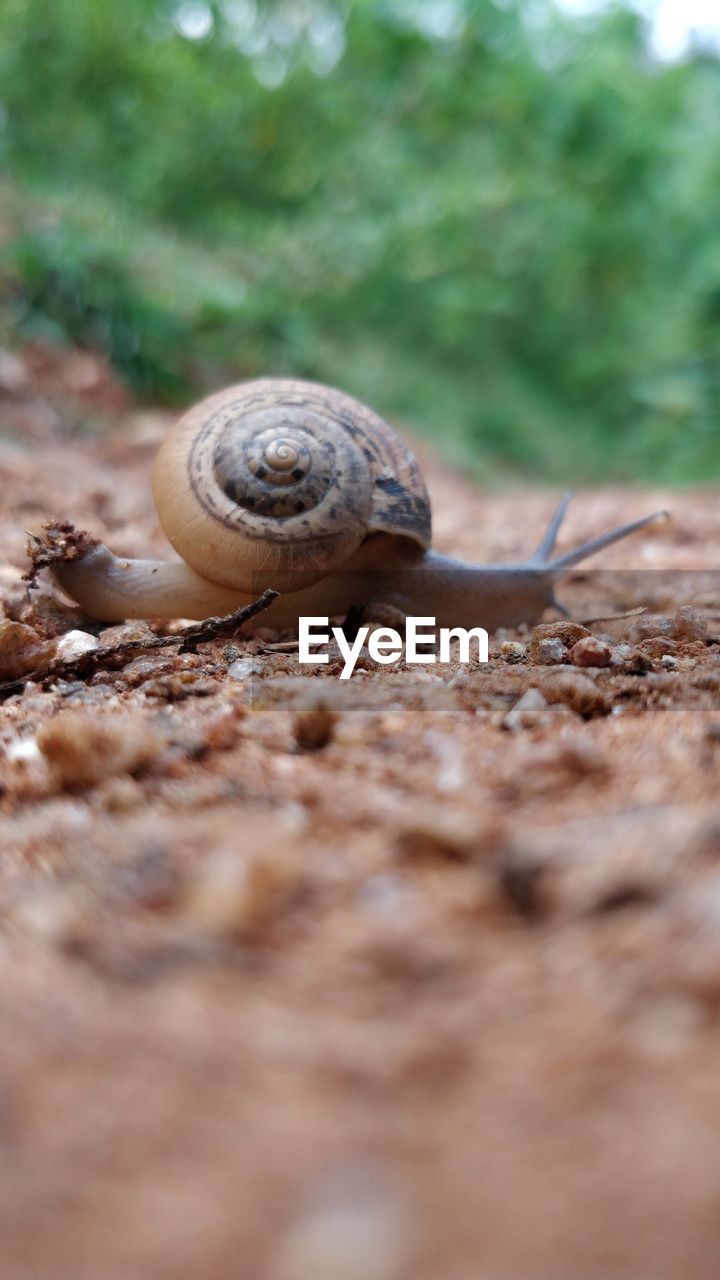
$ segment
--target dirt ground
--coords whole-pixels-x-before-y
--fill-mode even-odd
[[[585,492],[572,506],[562,546],[663,505],[674,519],[602,554],[597,566],[636,573],[574,572],[558,593],[575,618],[648,606],[646,614],[590,625],[606,665],[579,669],[568,657],[578,632],[558,627],[496,637],[487,669],[362,670],[341,687],[335,664],[308,678],[272,636],[201,644],[194,653],[136,648],[83,675],[32,680],[0,706],[0,1276],[5,1280],[677,1280],[716,1280],[720,1270],[720,579],[720,505],[716,493]],[[124,554],[165,553],[149,494],[149,465],[169,419],[134,407],[90,357],[31,351],[0,361],[0,585],[8,619],[47,656],[63,632],[103,630],[44,601],[29,605],[21,582],[27,534],[51,517],[70,517]],[[442,468],[424,447],[439,548],[484,561],[518,558],[536,542],[558,494],[536,489],[486,495]],[[150,634],[136,624],[99,642]]]

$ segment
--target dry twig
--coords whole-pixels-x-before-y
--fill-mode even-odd
[[[179,652],[193,651],[198,644],[233,635],[250,620],[270,606],[280,593],[268,588],[257,600],[227,615],[210,617],[201,622],[184,628],[171,636],[158,636],[131,640],[89,651],[71,659],[54,661],[22,678],[0,683],[0,696],[6,696],[21,691],[29,681],[44,684],[53,679],[86,678],[104,665],[121,665],[124,660],[133,654],[153,649],[177,647]]]

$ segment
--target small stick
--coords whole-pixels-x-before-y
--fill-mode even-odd
[[[199,643],[232,635],[251,619],[269,607],[280,593],[272,589],[267,589],[258,599],[229,614],[211,617],[198,624],[181,629],[174,637],[160,638],[174,641],[181,640],[183,651]]]
[[[299,643],[298,639],[276,642],[261,642],[258,647],[258,652],[262,654],[273,653],[293,653],[298,651]]]
[[[231,635],[237,631],[248,621],[269,607],[280,593],[268,588],[258,599],[227,615],[210,617],[198,624],[193,624],[180,630],[172,636],[156,636],[144,639],[131,640],[89,651],[73,659],[57,660],[23,678],[0,683],[0,696],[21,691],[29,681],[43,683],[54,678],[86,677],[109,661],[126,658],[135,652],[179,646],[179,652],[193,651],[197,644]]]
[[[641,606],[622,613],[584,618],[575,620],[581,625],[588,626],[594,623],[600,622],[617,621],[635,617],[645,614],[649,611],[646,606]]]

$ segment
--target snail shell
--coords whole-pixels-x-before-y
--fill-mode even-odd
[[[153,477],[155,503],[164,532],[182,559],[200,574],[224,586],[254,593],[264,583],[289,592],[313,583],[344,563],[370,534],[384,532],[406,538],[427,550],[431,541],[430,499],[415,457],[382,418],[351,397],[319,384],[287,379],[263,379],[236,385],[197,404],[167,435],[156,460]]]

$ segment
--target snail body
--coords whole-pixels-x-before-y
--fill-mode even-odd
[[[130,618],[203,618],[235,611],[270,587],[282,593],[263,616],[263,625],[290,627],[302,616],[336,616],[371,602],[390,604],[407,615],[434,616],[440,626],[483,626],[489,629],[535,622],[554,601],[554,584],[567,568],[659,518],[657,514],[614,529],[558,557],[553,551],[569,495],[562,500],[536,552],[523,563],[483,566],[456,560],[432,551],[430,501],[418,463],[407,446],[381,418],[354,399],[321,384],[282,379],[262,379],[234,386],[199,403],[176,424],[160,447],[153,473],[153,492],[160,522],[179,559],[167,561],[123,560],[97,542],[75,558],[53,564],[54,580],[90,615],[109,622]]]

